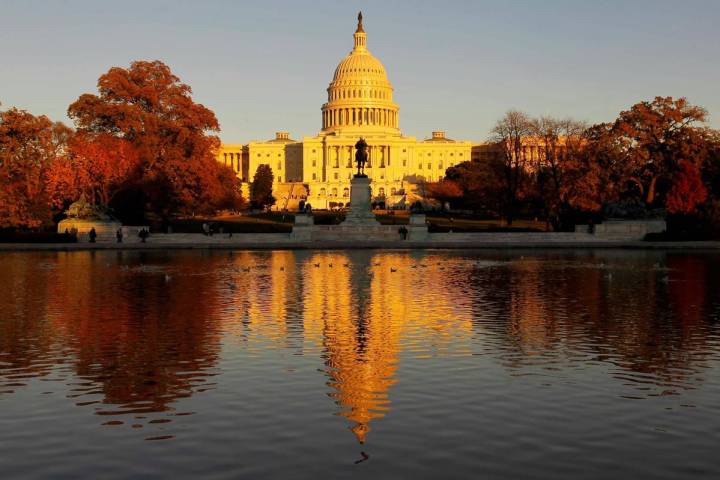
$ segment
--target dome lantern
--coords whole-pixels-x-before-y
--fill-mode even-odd
[[[367,51],[366,44],[366,38],[367,36],[363,29],[362,22],[362,12],[359,12],[358,17],[358,23],[357,28],[354,34],[354,50],[362,50]]]

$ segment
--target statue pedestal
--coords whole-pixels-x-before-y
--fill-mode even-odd
[[[340,225],[346,225],[359,226],[363,225],[370,226],[376,226],[380,225],[372,211],[371,201],[370,180],[367,176],[354,176],[351,180],[350,207],[346,215],[346,219]]]
[[[310,240],[311,238],[313,226],[313,216],[303,213],[297,213],[295,217],[294,225],[291,234],[291,238],[295,240]]]
[[[299,240],[338,242],[362,242],[385,241],[400,241],[399,225],[382,225],[375,219],[371,205],[370,180],[367,176],[356,177],[351,179],[351,187],[350,206],[344,221],[338,225],[312,225],[312,217],[303,215],[296,215],[294,228],[290,237]]]
[[[429,232],[428,227],[426,221],[426,216],[423,214],[411,214],[409,219],[408,230],[408,239],[415,241],[424,241],[428,240],[429,236]]]
[[[57,229],[57,233],[63,233],[67,230],[70,233],[76,233],[79,242],[87,242],[89,239],[89,232],[93,227],[97,233],[96,242],[116,242],[116,231],[121,227],[121,223],[116,221],[89,220],[70,218],[59,222]]]

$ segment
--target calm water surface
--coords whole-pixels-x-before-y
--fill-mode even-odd
[[[374,478],[720,478],[720,255],[632,251],[516,252],[291,252],[94,252],[0,253],[0,478]]]

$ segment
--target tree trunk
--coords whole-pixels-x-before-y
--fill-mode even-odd
[[[652,206],[653,201],[654,203],[655,195],[655,190],[656,186],[657,178],[655,175],[651,180],[651,181],[648,187],[646,198],[646,203],[648,207]]]

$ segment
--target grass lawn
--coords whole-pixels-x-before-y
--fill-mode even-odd
[[[224,233],[287,233],[291,232],[294,221],[294,215],[271,212],[265,213],[241,215],[230,215],[206,218],[199,217],[178,219],[171,223],[172,231],[176,233],[203,233],[202,224],[207,223],[213,224],[217,233],[221,227]]]
[[[515,220],[511,226],[507,225],[504,220],[483,218],[465,215],[435,214],[431,213],[426,216],[430,226],[430,232],[447,232],[451,230],[455,232],[528,232],[547,231],[545,222],[532,220],[519,219]]]

